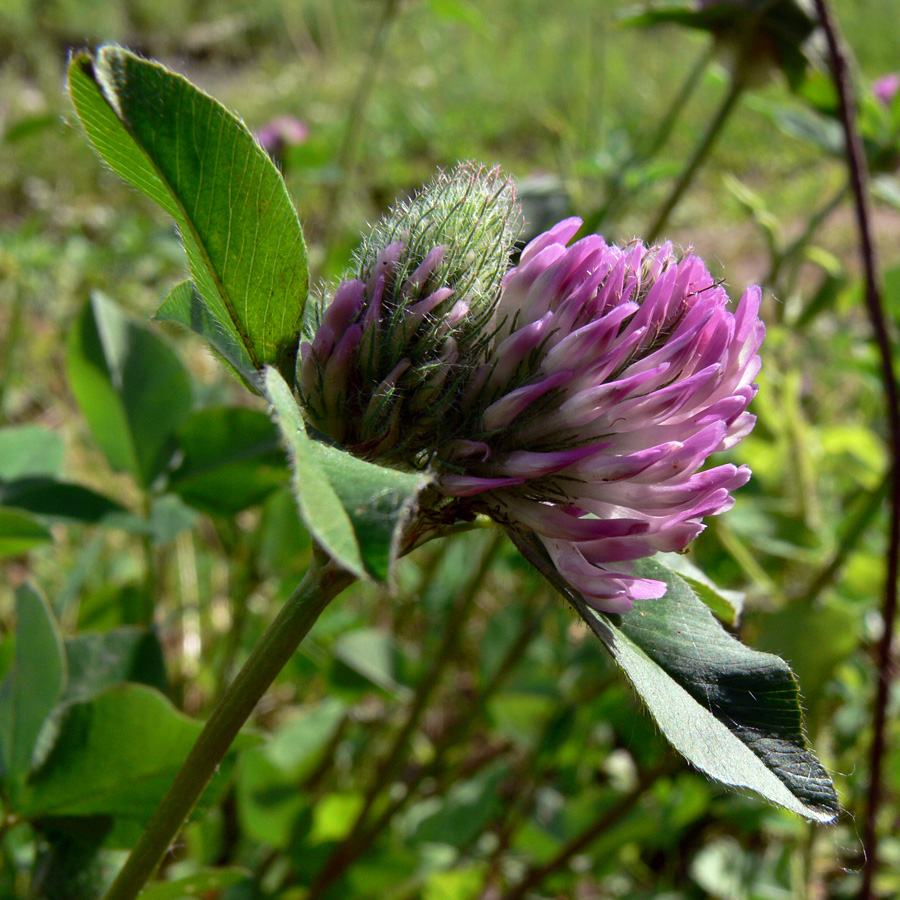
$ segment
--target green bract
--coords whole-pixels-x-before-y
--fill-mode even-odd
[[[466,298],[474,312],[466,335],[477,339],[483,319],[476,311],[492,309],[509,263],[509,258],[522,227],[522,214],[516,202],[512,182],[497,169],[487,169],[476,164],[464,164],[442,174],[411,199],[401,202],[366,235],[354,258],[356,277],[364,281],[370,277],[385,247],[399,242],[404,248],[397,267],[394,290],[398,291],[437,246],[443,248],[443,256],[430,274],[434,283],[452,287],[455,299]]]

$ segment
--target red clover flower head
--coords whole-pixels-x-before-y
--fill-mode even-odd
[[[710,454],[733,446],[752,429],[755,419],[746,410],[754,394],[764,328],[758,316],[760,290],[751,286],[732,313],[726,293],[696,255],[677,255],[671,245],[614,247],[595,234],[572,243],[582,221],[568,218],[534,240],[523,250],[517,266],[498,278],[497,258],[506,269],[512,224],[511,193],[496,176],[467,168],[448,177],[374,231],[360,255],[360,277],[342,282],[301,353],[301,397],[312,425],[353,452],[390,465],[433,470],[443,500],[436,506],[451,519],[485,513],[515,532],[536,534],[558,573],[596,609],[626,613],[635,599],[661,598],[665,584],[633,574],[633,561],[661,551],[681,551],[703,528],[702,519],[731,507],[731,492],[748,481],[749,468],[727,464],[701,469]],[[437,239],[449,222],[449,234],[466,232],[452,215],[421,239],[419,227],[405,228],[403,215],[419,221],[423,205],[437,211],[436,197],[455,180],[464,182],[464,205],[490,194],[490,252],[481,255],[468,243]]]

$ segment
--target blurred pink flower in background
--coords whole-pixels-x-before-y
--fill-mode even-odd
[[[889,106],[892,102],[900,89],[900,74],[896,73],[891,73],[883,76],[878,79],[873,83],[872,88],[874,94],[885,106]]]
[[[299,145],[305,142],[309,134],[309,128],[303,121],[295,117],[286,115],[279,115],[256,131],[256,137],[260,144],[270,155],[277,156],[283,153],[286,147]]]

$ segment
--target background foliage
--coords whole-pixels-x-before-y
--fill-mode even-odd
[[[146,819],[215,700],[306,567],[311,548],[295,512],[285,457],[267,413],[190,336],[143,322],[184,272],[184,256],[167,216],[97,163],[60,88],[68,50],[112,39],[165,61],[241,113],[252,130],[285,113],[304,121],[308,136],[276,153],[303,220],[314,282],[340,273],[365,221],[460,157],[500,163],[517,177],[534,230],[572,211],[590,218],[612,240],[642,234],[727,87],[715,64],[701,76],[667,142],[648,153],[682,81],[708,49],[708,36],[673,29],[634,32],[617,24],[618,3],[406,2],[197,2],[161,12],[150,2],[18,1],[0,10],[0,426],[0,670],[3,731],[0,896],[90,897]],[[329,608],[258,710],[253,729],[223,768],[149,897],[383,897],[435,900],[526,896],[720,898],[850,897],[858,889],[859,845],[854,817],[862,811],[883,564],[884,426],[875,355],[862,309],[843,163],[832,152],[834,126],[774,78],[745,95],[666,233],[694,247],[740,292],[750,280],[769,286],[757,429],[733,454],[755,471],[732,513],[713,523],[689,556],[720,584],[746,593],[741,639],[788,659],[803,686],[810,739],[835,777],[847,815],[825,829],[712,785],[672,754],[600,646],[504,542],[481,531],[424,547],[403,562],[394,595],[357,585]],[[900,19],[896,0],[834,4],[858,61],[859,90],[899,64],[895,29],[871,27]],[[890,315],[900,310],[900,194],[886,135],[876,184],[876,221]],[[881,895],[900,892],[897,794],[900,750],[894,725],[883,824]]]

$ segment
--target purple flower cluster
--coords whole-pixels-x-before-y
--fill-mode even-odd
[[[434,435],[440,431],[438,415],[442,402],[454,398],[447,381],[459,381],[457,330],[465,324],[471,324],[472,307],[469,298],[455,298],[452,287],[425,287],[445,255],[444,247],[434,247],[396,291],[405,244],[395,241],[382,250],[366,279],[347,279],[338,286],[312,341],[300,344],[300,386],[315,423],[328,436],[361,455],[412,463],[434,443]]]
[[[637,242],[621,249],[593,234],[567,247],[582,222],[570,218],[532,241],[505,279],[495,316],[500,325],[490,355],[475,372],[466,389],[466,400],[480,411],[473,429],[480,437],[464,446],[465,472],[441,479],[445,493],[477,498],[494,517],[513,527],[530,529],[539,536],[562,576],[600,610],[625,612],[635,599],[661,597],[664,584],[632,575],[630,561],[662,551],[681,551],[703,528],[702,517],[723,512],[733,504],[729,493],[749,480],[749,469],[728,464],[698,471],[710,454],[733,446],[752,429],[756,418],[745,411],[754,394],[764,328],[758,317],[760,288],[749,287],[733,314],[728,308],[728,297],[697,256],[676,257],[670,244],[650,249]]]
[[[581,220],[568,218],[531,242],[488,300],[463,289],[441,264],[452,249],[438,244],[408,260],[404,240],[393,241],[372,257],[361,277],[342,282],[301,351],[300,396],[312,425],[356,454],[390,465],[433,470],[449,518],[486,514],[513,530],[536,533],[561,576],[599,610],[622,613],[636,600],[662,597],[665,585],[633,574],[633,561],[661,551],[681,551],[703,528],[702,517],[720,513],[732,506],[731,492],[749,480],[748,467],[725,464],[702,470],[709,455],[730,448],[752,429],[755,419],[748,412],[764,329],[759,317],[760,290],[751,286],[732,313],[727,295],[696,255],[677,256],[671,245],[614,247],[595,234],[571,244]]]

